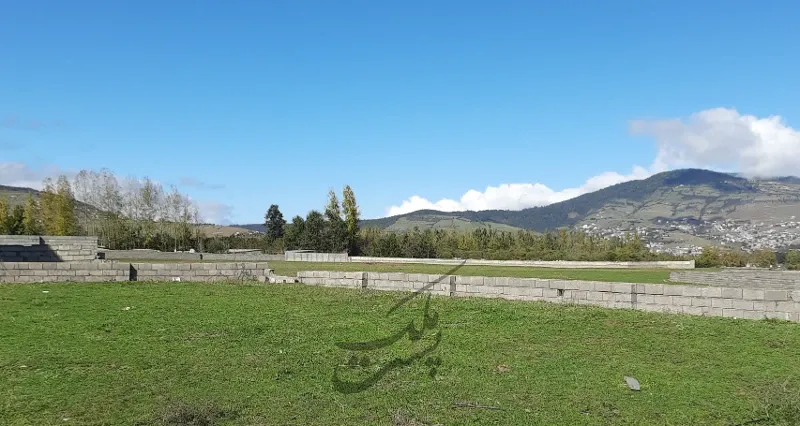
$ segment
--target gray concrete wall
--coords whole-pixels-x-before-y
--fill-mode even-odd
[[[239,263],[131,263],[131,281],[231,281],[255,281],[266,282],[268,273],[268,267],[267,263],[247,262]]]
[[[58,282],[94,282],[127,281],[253,281],[267,282],[268,265],[264,263],[249,262],[233,263],[167,263],[163,264],[118,262],[112,261],[96,261],[92,262],[0,262],[0,282],[9,283]]]
[[[361,256],[349,256],[345,253],[326,253],[285,251],[285,260],[290,261],[321,262],[389,263],[404,264],[410,263],[419,264],[456,265],[461,264],[479,266],[509,266],[541,268],[588,269],[695,269],[695,260],[681,261],[618,262],[607,262],[603,261],[595,262],[571,261],[529,261],[515,260],[449,259],[373,257]]]
[[[0,235],[0,262],[57,262],[90,261],[96,258],[98,246],[98,237],[72,236],[16,236]]]
[[[780,271],[741,269],[728,269],[720,271],[705,271],[701,270],[670,272],[670,281],[676,282],[746,288],[796,289],[800,291],[800,271]]]
[[[298,281],[307,284],[333,287],[356,288],[397,291],[426,291],[441,295],[457,297],[482,297],[588,305],[619,309],[631,309],[656,312],[753,319],[774,318],[800,322],[800,290],[747,289],[727,287],[621,283],[569,280],[520,278],[453,276],[395,273],[310,271],[302,271],[297,273]]]
[[[683,261],[660,261],[638,262],[611,262],[599,261],[595,262],[573,261],[533,261],[511,260],[490,260],[468,259],[464,260],[450,259],[426,259],[404,258],[388,258],[355,256],[349,258],[349,262],[372,263],[416,263],[450,265],[458,265],[462,263],[466,265],[487,266],[509,266],[541,268],[586,269],[695,269],[695,260]]]
[[[58,282],[93,282],[130,281],[130,264],[125,263],[101,262],[1,262],[0,267],[0,282],[11,283]]]
[[[287,251],[284,256],[287,261],[321,262],[348,262],[351,258],[345,253],[329,253],[307,252],[301,252]]]
[[[186,261],[221,261],[236,262],[240,261],[263,262],[284,259],[284,255],[274,255],[250,252],[227,254],[203,253],[171,252],[163,252],[155,250],[108,250],[104,249],[100,251],[104,259],[109,260],[118,260],[133,261],[137,260]]]

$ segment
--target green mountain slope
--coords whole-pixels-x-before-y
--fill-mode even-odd
[[[24,205],[30,195],[36,200],[38,201],[40,197],[40,192],[34,189],[28,188],[8,186],[0,185],[0,199],[4,198],[8,201],[10,208],[12,208],[17,205]],[[80,202],[76,202],[76,215],[80,221],[87,221],[98,217],[100,210],[91,205]]]
[[[657,174],[646,179],[626,182],[612,186],[559,203],[517,211],[499,210],[457,212],[449,213],[427,210],[390,217],[364,221],[363,226],[373,226],[386,229],[404,227],[407,222],[431,225],[446,221],[490,224],[542,231],[564,227],[590,225],[602,228],[621,226],[647,226],[656,225],[665,221],[686,220],[716,221],[730,219],[745,221],[767,221],[771,222],[787,220],[795,215],[800,216],[800,179],[792,177],[752,180],[728,174],[699,169],[682,169]]]

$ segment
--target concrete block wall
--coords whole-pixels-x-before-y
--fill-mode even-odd
[[[266,282],[268,273],[268,263],[243,262],[241,263],[131,263],[131,281],[225,281],[233,280],[238,281],[255,281]]]
[[[90,261],[95,259],[97,255],[98,241],[97,237],[71,236],[16,236],[0,235],[0,262],[51,262]]]
[[[755,287],[762,288],[789,289],[796,289],[800,290],[800,271],[777,271],[765,270],[731,269],[730,270],[714,271],[701,271],[703,270],[670,272],[670,281],[674,282],[746,288],[751,288]]]
[[[291,261],[324,262],[386,263],[413,264],[460,265],[489,266],[509,266],[543,268],[588,269],[695,269],[695,260],[681,261],[618,262],[609,262],[601,261],[595,262],[573,261],[525,261],[519,260],[447,259],[419,258],[397,258],[383,257],[349,256],[344,253],[330,253],[300,252],[286,251],[284,260]]]
[[[321,262],[348,262],[351,258],[345,253],[326,253],[294,251],[286,251],[284,256],[287,261]]]
[[[221,261],[236,262],[240,261],[263,262],[274,260],[283,260],[285,255],[272,255],[261,253],[254,253],[250,252],[227,254],[203,253],[171,252],[163,252],[155,250],[108,250],[104,249],[100,251],[102,259],[111,260],[162,260],[199,261],[203,260],[208,261]]]
[[[370,263],[415,263],[449,265],[464,265],[487,266],[509,266],[543,268],[586,269],[695,269],[695,260],[683,261],[654,261],[632,262],[588,261],[534,261],[512,260],[495,260],[473,259],[460,260],[456,259],[432,259],[410,258],[391,258],[355,256],[349,258],[349,262]]]
[[[130,281],[130,264],[124,263],[76,262],[1,262],[0,267],[0,282],[12,283],[61,282],[93,282]]]
[[[0,262],[0,282],[10,283],[57,282],[97,282],[120,281],[190,281],[194,282],[217,281],[253,281],[266,282],[270,271],[266,263],[247,262],[239,263],[167,263],[161,264],[116,262],[111,261],[93,262]]]
[[[444,276],[420,274],[357,272],[302,271],[297,273],[298,281],[311,285],[396,291],[428,291],[436,294],[457,297],[484,297],[597,306],[616,309],[630,309],[657,312],[753,319],[774,318],[800,322],[800,290],[750,289],[727,287],[654,284],[618,283],[589,281],[521,278],[467,276]]]
[[[202,260],[211,261],[219,261],[238,262],[242,261],[247,262],[264,262],[280,260],[284,260],[284,255],[278,255],[261,253],[246,252],[242,253],[226,253],[222,254],[212,253],[202,253]]]

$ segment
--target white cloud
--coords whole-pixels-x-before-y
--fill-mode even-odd
[[[540,183],[518,183],[487,187],[485,191],[469,190],[459,200],[445,199],[433,202],[418,196],[413,196],[409,199],[402,202],[401,206],[393,206],[387,209],[387,215],[391,216],[424,209],[431,209],[443,211],[486,210],[494,209],[509,210],[520,210],[526,208],[546,205],[562,201],[609,186],[627,181],[646,178],[651,174],[648,170],[638,166],[633,168],[631,173],[624,175],[614,172],[607,172],[591,178],[579,187],[556,191]]]
[[[614,172],[607,172],[591,178],[579,187],[556,191],[541,183],[518,183],[487,187],[484,191],[468,190],[459,200],[445,199],[433,202],[416,194],[397,206],[391,206],[386,211],[387,217],[424,209],[433,209],[443,211],[483,210],[496,209],[518,210],[555,203],[626,181],[645,178],[655,173],[675,168],[694,167],[739,172],[747,176],[758,176],[763,177],[800,174],[800,132],[786,125],[780,116],[761,118],[750,115],[742,115],[733,109],[718,108],[702,111],[692,115],[686,120],[677,119],[661,120],[635,120],[630,123],[630,133],[652,137],[658,146],[658,154],[649,168],[635,166],[630,174],[624,175]]]
[[[750,115],[742,115],[734,109],[717,108],[699,112],[690,116],[687,120],[674,119],[668,120],[638,120],[631,122],[631,133],[651,136],[658,146],[658,155],[654,164],[668,168],[685,167],[699,167],[737,171],[746,176],[769,177],[773,176],[794,175],[800,173],[800,132],[786,125],[780,115],[761,118]]]
[[[42,189],[43,180],[48,177],[55,180],[62,174],[71,179],[75,174],[75,172],[64,170],[56,166],[47,166],[36,168],[31,167],[24,163],[18,162],[2,162],[0,165],[0,185],[32,188],[38,190]]]
[[[231,216],[233,212],[233,207],[227,204],[215,201],[204,200],[196,201],[195,202],[198,207],[201,221],[205,223],[211,223],[219,225],[227,225],[231,224]]]

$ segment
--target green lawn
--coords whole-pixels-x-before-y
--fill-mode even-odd
[[[251,285],[135,282],[106,284],[36,284],[0,286],[0,425],[141,425],[149,424],[305,425],[536,424],[547,425],[731,425],[772,416],[755,424],[796,424],[800,412],[795,382],[800,374],[800,324],[673,315],[491,299],[430,298],[427,316],[422,295],[388,314],[407,294],[313,287],[299,284]],[[622,378],[627,375],[639,379],[642,391],[630,391]],[[368,350],[354,342],[375,340],[386,346]]]
[[[641,269],[569,269],[535,268],[507,266],[463,266],[451,274],[458,275],[564,279],[602,281],[613,282],[652,283],[665,283],[669,278],[669,270]],[[291,261],[269,261],[269,266],[279,275],[296,276],[297,271],[318,270],[344,271],[389,272],[423,273],[432,274],[446,274],[456,266],[448,265],[414,264],[356,263],[299,262]]]

